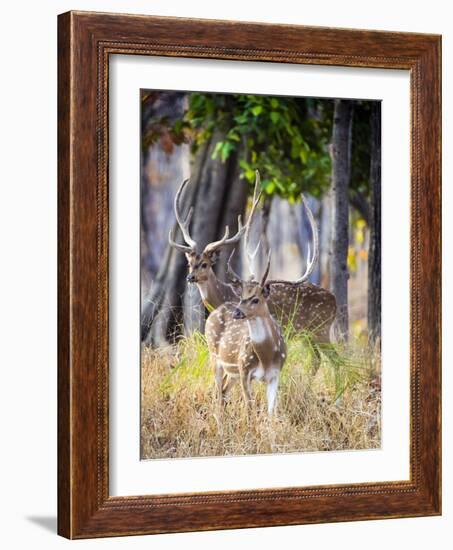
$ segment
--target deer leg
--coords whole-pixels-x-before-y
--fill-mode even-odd
[[[240,377],[242,390],[244,398],[246,404],[248,409],[250,409],[252,399],[251,394],[251,378],[248,373],[246,369],[242,367],[240,370]]]
[[[223,378],[222,387],[223,394],[224,404],[226,404],[227,398],[231,390],[234,385],[236,379],[232,376],[227,375],[229,374],[224,374]]]
[[[224,368],[218,363],[216,363],[215,368],[215,376],[216,388],[218,403],[218,407],[219,419],[221,418],[223,411],[224,398],[223,383]]]
[[[271,375],[267,381],[267,394],[268,414],[270,418],[273,413],[276,404],[280,374],[279,371],[272,371]]]

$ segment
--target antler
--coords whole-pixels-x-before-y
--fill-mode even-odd
[[[244,283],[243,279],[235,272],[231,266],[231,261],[235,251],[234,248],[228,259],[227,264],[227,274],[232,284]],[[259,284],[262,288],[264,286],[269,273],[270,267],[271,253],[270,249],[269,252],[266,267],[263,275]],[[257,284],[257,282],[252,274],[250,278],[249,282]]]
[[[253,202],[251,210],[245,225],[242,224],[242,217],[238,215],[238,229],[235,235],[229,238],[229,226],[226,227],[224,236],[219,241],[218,240],[205,246],[204,253],[211,253],[220,247],[225,245],[229,245],[237,243],[245,233],[247,235],[257,206],[261,197],[261,192],[257,195],[257,191],[259,187],[260,180],[258,171],[256,171],[256,176],[255,187],[253,197]]]
[[[258,244],[253,252],[249,250],[249,243],[251,222],[252,222],[256,208],[260,200],[262,194],[262,190],[260,190],[260,175],[258,170],[255,171],[256,177],[254,190],[252,207],[247,223],[245,235],[245,250],[248,260],[248,264],[250,272],[254,277],[255,267],[255,259],[257,255],[260,245],[260,241],[258,241]]]
[[[302,201],[308,217],[313,237],[313,255],[307,262],[307,266],[304,274],[300,278],[295,281],[277,280],[270,280],[267,284],[286,283],[284,284],[296,285],[300,284],[306,281],[312,272],[318,259],[319,253],[319,239],[317,226],[313,215],[303,195],[301,195]],[[309,256],[310,254],[310,248],[309,250]]]
[[[235,272],[231,266],[231,261],[233,256],[235,252],[235,249],[233,249],[228,259],[227,264],[227,274],[229,277],[231,282],[234,283],[239,283],[243,282],[241,277]]]
[[[193,208],[191,207],[185,220],[182,220],[180,214],[180,197],[184,189],[188,183],[190,179],[186,179],[182,184],[178,190],[175,197],[174,202],[174,209],[176,220],[181,230],[184,239],[188,246],[177,244],[174,240],[174,230],[170,231],[169,240],[170,245],[175,247],[185,252],[191,252],[196,250],[196,241],[191,238],[189,231],[189,226],[190,222],[193,212]]]
[[[266,268],[265,267],[265,271],[261,279],[260,284],[261,287],[265,287],[264,286],[269,273],[270,267],[271,254],[271,250],[269,250]]]
[[[183,252],[188,253],[192,252],[196,249],[189,246],[177,243],[174,239],[175,237],[174,232],[175,234],[175,230],[174,226],[170,231],[169,234],[169,245]],[[188,214],[184,222],[184,226],[187,227],[189,226],[190,222],[193,213],[193,209],[192,206],[189,210]]]
[[[229,238],[229,226],[226,226],[224,236],[220,240],[207,244],[204,250],[204,253],[212,253],[220,247],[238,242],[246,230],[247,226],[242,226],[242,219],[240,215],[238,217],[238,230],[236,234]]]
[[[190,222],[193,212],[193,208],[191,207],[185,220],[182,219],[180,212],[180,198],[184,189],[189,182],[189,179],[186,179],[177,191],[174,201],[174,207],[175,217],[186,244],[180,244],[175,242],[174,235],[174,228],[169,232],[169,244],[174,247],[184,252],[188,253],[196,250],[197,242],[190,236],[189,229]],[[237,243],[241,238],[249,229],[257,206],[261,197],[261,192],[258,192],[260,181],[258,170],[256,176],[255,187],[253,197],[253,204],[247,221],[245,225],[242,224],[242,219],[240,215],[238,217],[238,229],[235,235],[229,238],[229,226],[226,226],[224,235],[220,240],[207,244],[203,253],[211,253],[223,246]],[[258,249],[258,246],[254,253],[248,257],[253,261]]]
[[[224,236],[220,240],[212,242],[205,246],[204,253],[211,253],[213,252],[220,247],[226,244],[231,244],[228,242],[232,239],[228,239],[229,233],[229,226],[226,226]],[[242,225],[240,216],[239,215],[238,222],[238,227],[239,225],[242,231]],[[236,241],[231,241],[234,242]]]

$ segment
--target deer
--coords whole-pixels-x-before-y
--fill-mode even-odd
[[[268,301],[269,310],[282,326],[294,334],[304,332],[314,355],[311,371],[315,375],[320,365],[321,359],[320,348],[330,352],[331,344],[330,331],[336,316],[337,308],[335,295],[323,287],[310,283],[309,278],[319,257],[319,244],[317,227],[312,213],[302,194],[301,199],[309,220],[313,237],[313,252],[308,257],[305,271],[298,279],[293,281],[278,279],[270,279],[267,283],[270,289],[270,295]],[[233,270],[230,263],[234,250],[227,263],[227,273],[229,277],[230,285],[239,297],[247,287],[254,286],[253,273],[249,281],[242,280]],[[260,243],[259,243],[253,254],[247,253],[250,264],[257,253]],[[247,232],[245,238],[245,249],[249,251],[248,238]]]
[[[287,350],[281,327],[272,316],[268,306],[270,288],[266,282],[270,266],[270,253],[262,280],[245,285],[239,301],[236,305],[227,303],[214,310],[208,317],[205,329],[205,334],[211,358],[215,364],[215,378],[220,419],[221,418],[227,395],[236,380],[240,380],[243,395],[248,411],[252,402],[251,380],[263,381],[267,386],[267,416],[272,417],[276,404],[280,373],[286,360]]]
[[[330,335],[331,328],[336,316],[337,307],[335,296],[328,290],[308,281],[319,257],[319,240],[317,227],[312,213],[303,195],[301,199],[309,221],[313,238],[313,252],[307,260],[305,272],[295,281],[281,280],[272,280],[268,281],[271,291],[268,302],[268,307],[272,315],[286,328],[290,328],[295,333],[306,332],[314,356],[311,370],[315,375],[321,362],[320,348],[327,347],[331,344]],[[261,197],[259,172],[256,170],[256,176],[252,207],[245,226],[238,218],[238,232],[230,239],[228,226],[223,238],[207,245],[201,253],[197,253],[197,243],[190,237],[189,226],[192,213],[192,208],[183,222],[180,212],[180,197],[189,180],[184,181],[175,197],[174,204],[175,217],[183,235],[186,246],[175,242],[173,232],[170,232],[169,241],[170,245],[184,252],[188,261],[189,273],[186,278],[189,284],[197,283],[205,308],[211,311],[228,301],[235,301],[240,294],[242,285],[246,283],[233,273],[229,284],[218,279],[212,268],[216,261],[220,250],[224,246],[237,243],[245,236],[245,248],[250,265],[252,265],[257,254],[259,243],[254,252],[250,252],[249,242],[250,238],[250,229],[257,206]]]
[[[175,217],[186,244],[176,243],[173,229],[169,232],[169,245],[185,253],[189,271],[186,279],[189,284],[196,284],[200,293],[203,303],[208,311],[212,311],[228,301],[234,300],[236,296],[230,285],[220,280],[216,275],[213,268],[218,259],[222,247],[238,243],[247,230],[262,194],[257,192],[260,179],[256,180],[253,204],[246,224],[242,225],[242,217],[238,215],[238,230],[231,238],[229,234],[229,226],[226,226],[224,234],[220,240],[209,243],[199,253],[197,243],[191,236],[189,230],[190,221],[193,213],[193,207],[190,208],[184,221],[180,212],[180,202],[181,194],[190,180],[186,179],[182,184],[175,195],[174,204]]]

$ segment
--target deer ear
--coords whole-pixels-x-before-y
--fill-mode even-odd
[[[263,288],[262,293],[263,297],[267,299],[269,297],[271,290],[271,288],[269,284],[266,284]]]

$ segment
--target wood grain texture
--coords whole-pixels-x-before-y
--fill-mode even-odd
[[[70,162],[70,83],[69,42],[66,37],[70,35],[70,25],[69,16],[67,15],[59,19],[58,36],[58,153],[59,157],[58,164],[58,532],[70,535],[71,496],[70,471],[70,436],[71,432],[70,415],[70,310],[69,257],[69,238]]]
[[[58,391],[59,395],[58,530],[64,537],[75,538],[232,528],[431,515],[440,514],[440,383],[440,243],[440,161],[441,147],[440,124],[440,36],[398,33],[141,16],[72,12],[59,16],[59,127],[58,131],[59,163],[59,277],[59,344]],[[108,487],[108,59],[110,54],[135,54],[365,67],[409,70],[411,75],[411,421],[411,481],[230,492],[127,497],[110,497]]]

